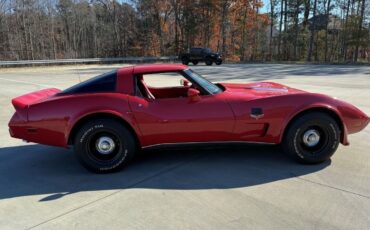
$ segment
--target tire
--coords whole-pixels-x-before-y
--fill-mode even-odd
[[[211,59],[210,58],[206,58],[205,60],[205,64],[208,65],[212,65],[213,63]]]
[[[97,173],[108,173],[121,170],[129,162],[136,152],[136,146],[135,139],[131,132],[123,125],[116,121],[108,119],[96,119],[88,122],[84,124],[77,134],[75,139],[74,146],[75,153],[78,159],[83,166],[90,171]]]
[[[182,58],[182,64],[187,65],[189,64],[189,58],[185,56],[185,57]]]
[[[198,63],[198,61],[192,61],[193,65],[197,65]]]
[[[340,140],[340,130],[336,121],[330,116],[324,113],[316,112],[312,112],[304,115],[292,121],[292,122],[287,129],[284,136],[282,145],[283,151],[296,160],[301,163],[307,163],[312,164],[324,162],[329,159],[335,152],[338,147]]]
[[[217,65],[221,65],[222,64],[222,60],[218,60],[214,63]]]

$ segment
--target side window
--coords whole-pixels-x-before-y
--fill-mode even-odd
[[[203,50],[202,48],[202,53],[204,54],[213,53],[211,52],[213,51],[208,48],[204,48]]]
[[[143,79],[149,88],[150,87],[159,88],[173,87],[177,87],[184,86],[181,84],[181,80],[186,80],[183,75],[177,72],[164,72],[166,73],[161,73],[149,74],[143,75]]]
[[[59,95],[73,94],[82,93],[89,93],[110,92],[114,92],[116,88],[117,75],[117,71],[113,71],[98,76],[85,81],[80,83],[65,90],[59,93]]]
[[[192,54],[196,55],[200,54],[202,49],[200,48],[192,48],[191,51]]]

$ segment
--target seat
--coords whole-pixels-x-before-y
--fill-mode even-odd
[[[140,95],[138,96],[142,96],[150,99],[155,99],[154,95],[152,94],[148,88],[148,87],[144,80],[142,75],[137,77],[137,87],[139,90],[138,89]]]

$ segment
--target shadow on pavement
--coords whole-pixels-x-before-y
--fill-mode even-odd
[[[319,165],[300,165],[285,157],[276,146],[267,146],[246,144],[246,145],[219,146],[213,149],[202,147],[185,149],[147,150],[143,152],[127,167],[122,171],[117,173],[100,175],[88,172],[80,165],[74,156],[72,150],[36,145],[30,145],[0,148],[0,199],[13,198],[31,195],[46,195],[40,202],[58,199],[70,194],[82,191],[90,191],[137,188],[189,190],[202,189],[224,189],[254,186],[312,173],[321,170],[330,165],[330,161]]]

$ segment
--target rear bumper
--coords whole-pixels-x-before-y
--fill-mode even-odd
[[[15,112],[10,120],[8,124],[9,129],[9,133],[11,137],[16,138],[22,139],[25,137],[26,131],[25,126],[26,122],[27,122],[19,112]]]

